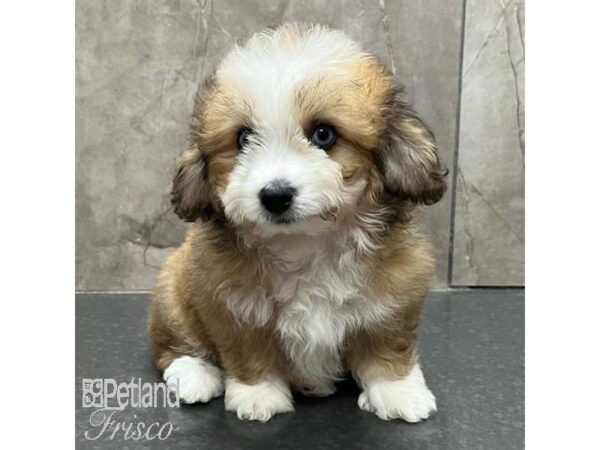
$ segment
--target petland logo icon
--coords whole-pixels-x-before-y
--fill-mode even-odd
[[[139,420],[137,415],[133,413],[133,419],[123,420],[117,420],[117,414],[125,412],[129,408],[178,408],[180,404],[178,385],[167,385],[163,383],[142,383],[141,379],[133,379],[128,383],[124,382],[118,383],[113,379],[82,379],[82,408],[97,408],[91,413],[89,422],[95,431],[86,430],[84,434],[87,440],[97,440],[102,437],[108,440],[114,440],[118,435],[126,440],[166,440],[177,428],[170,422],[163,423],[155,422],[147,424]]]

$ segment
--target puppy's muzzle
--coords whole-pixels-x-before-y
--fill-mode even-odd
[[[285,180],[275,180],[260,190],[259,194],[259,198],[263,208],[274,216],[277,217],[282,215],[291,208],[298,191]]]

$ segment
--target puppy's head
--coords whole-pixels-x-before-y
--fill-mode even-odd
[[[172,198],[176,214],[189,221],[209,217],[216,212],[237,226],[246,227],[263,236],[281,233],[317,234],[335,228],[335,218],[351,217],[363,208],[383,208],[391,203],[414,204],[433,204],[441,198],[445,190],[445,174],[439,163],[432,134],[415,114],[400,99],[401,90],[388,70],[374,57],[365,53],[343,33],[316,26],[285,25],[256,35],[244,46],[234,48],[200,90],[195,106],[191,148],[180,157],[174,182]]]

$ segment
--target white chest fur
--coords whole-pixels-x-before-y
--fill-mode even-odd
[[[320,274],[322,277],[314,276],[312,283],[307,280],[298,281],[298,290],[296,296],[283,303],[277,322],[277,329],[288,357],[294,366],[298,375],[311,384],[318,385],[325,384],[338,378],[343,372],[340,350],[349,331],[365,326],[381,318],[386,312],[382,306],[374,304],[361,289],[351,290],[346,286],[332,296],[330,281],[336,280],[335,285],[344,278],[334,274]]]
[[[279,334],[285,351],[297,374],[308,383],[317,386],[328,384],[339,377],[343,372],[340,350],[349,331],[380,321],[389,311],[374,298],[365,282],[363,270],[356,262],[353,251],[337,246],[327,246],[317,242],[314,248],[305,246],[301,249],[281,251],[275,268],[269,274],[274,291],[268,294],[261,288],[251,300],[228,302],[230,310],[241,318],[259,325],[266,322],[277,309],[276,330]]]

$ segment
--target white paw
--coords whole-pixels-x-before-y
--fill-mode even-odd
[[[266,422],[274,415],[278,413],[292,412],[294,410],[291,392],[287,384],[283,381],[279,379],[274,379],[267,381],[263,381],[252,385],[242,383],[233,378],[226,378],[225,401],[225,410],[237,413],[238,419],[253,420],[257,420],[262,422]]]
[[[199,357],[181,356],[174,360],[167,368],[164,372],[163,378],[168,386],[178,386],[180,401],[187,403],[206,402],[223,394],[223,384],[221,370],[213,364]]]
[[[359,395],[358,404],[362,410],[375,413],[382,420],[401,419],[413,423],[426,419],[437,410],[435,397],[427,387],[421,370],[418,363],[404,379],[391,381],[375,381],[364,383],[364,391]]]

